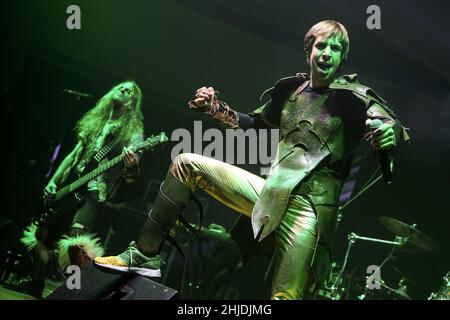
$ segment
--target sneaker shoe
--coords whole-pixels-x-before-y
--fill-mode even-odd
[[[152,257],[148,257],[144,255],[138,250],[135,242],[133,240],[130,244],[127,250],[117,256],[97,257],[94,260],[94,264],[103,268],[124,272],[135,273],[147,277],[160,277],[161,273],[160,269],[161,259],[159,255]]]

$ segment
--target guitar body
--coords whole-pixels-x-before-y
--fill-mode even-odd
[[[73,196],[70,196],[55,202],[45,204],[44,203],[31,223],[37,225],[36,236],[38,240],[50,246],[58,240],[61,236],[70,226],[75,213],[84,203],[84,198],[77,198]]]
[[[67,211],[75,211],[84,204],[84,199],[88,192],[85,186],[75,192],[68,194],[64,197],[54,198],[48,201],[43,201],[38,210],[38,212],[33,219],[33,222],[37,222],[39,226],[48,225],[52,225],[57,220],[57,216]],[[66,186],[71,184],[79,179],[81,174],[72,174],[69,178]]]
[[[73,219],[78,209],[84,205],[86,197],[90,195],[85,185],[75,192],[69,194],[60,198],[42,203],[37,213],[32,222],[37,225],[36,238],[51,247],[62,235],[65,232],[69,229],[72,224]],[[80,178],[79,173],[72,178],[68,184],[70,184],[76,181]],[[90,165],[85,167],[89,169]]]

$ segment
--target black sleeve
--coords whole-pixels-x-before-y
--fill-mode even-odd
[[[238,116],[238,123],[239,127],[243,129],[256,128],[255,118],[247,114],[239,112],[237,112]]]

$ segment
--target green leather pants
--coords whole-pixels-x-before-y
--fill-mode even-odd
[[[288,206],[281,223],[276,230],[275,266],[272,287],[272,299],[301,299],[311,273],[311,264],[317,239],[316,216],[310,202],[302,195],[292,195],[289,201]],[[197,186],[222,203],[245,216],[250,217],[255,203],[265,183],[264,179],[235,166],[200,155],[186,153],[178,156],[173,162],[169,169],[173,176],[193,191]]]

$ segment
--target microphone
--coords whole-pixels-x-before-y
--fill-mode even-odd
[[[392,182],[392,163],[393,165],[392,159],[389,155],[387,150],[378,150],[377,152],[381,169],[383,177],[385,182],[389,184]],[[374,131],[382,125],[384,123],[379,119],[373,119],[370,124],[370,128],[373,132]]]
[[[93,98],[94,96],[90,94],[85,93],[76,91],[74,90],[67,89],[63,89],[62,92],[68,93],[68,94],[77,96],[78,97],[89,98]]]

